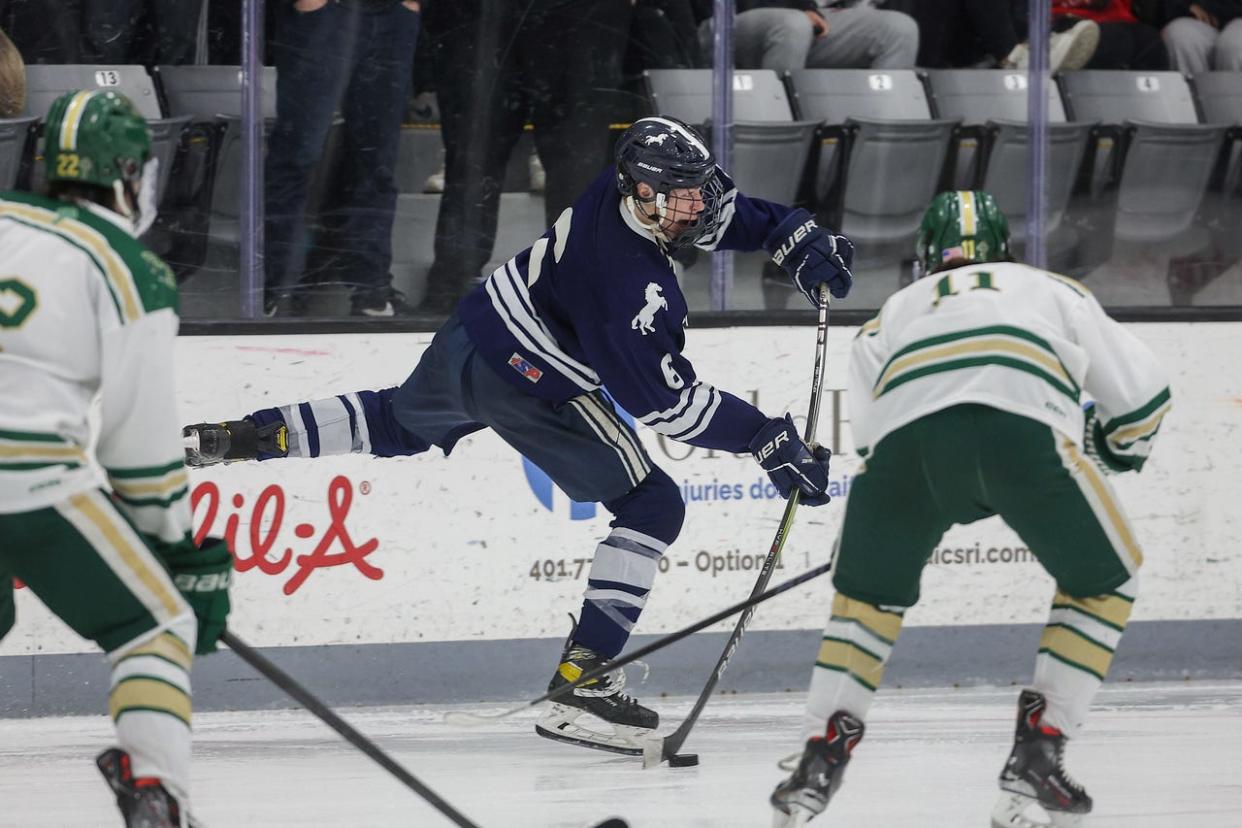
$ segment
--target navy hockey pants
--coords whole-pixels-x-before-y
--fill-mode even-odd
[[[664,550],[678,537],[684,517],[684,504],[675,482],[653,463],[634,432],[600,390],[556,404],[520,392],[483,362],[456,315],[439,330],[410,377],[400,387],[374,391],[363,391],[256,412],[252,416],[260,425],[280,418],[290,427],[289,456],[313,457],[333,453],[359,452],[382,456],[413,455],[437,446],[448,455],[459,439],[486,426],[544,471],[574,501],[602,503],[614,516],[610,533],[596,548],[575,641],[610,657],[620,652],[644,605]]]

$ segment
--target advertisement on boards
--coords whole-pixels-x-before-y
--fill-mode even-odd
[[[217,466],[191,472],[195,533],[227,538],[237,570],[232,623],[254,645],[273,646],[564,637],[579,606],[596,545],[608,531],[609,514],[599,504],[571,502],[545,474],[488,430],[464,439],[447,458],[436,450],[414,457],[382,459],[354,455]],[[1140,324],[1131,328],[1163,358],[1173,376],[1174,405],[1143,474],[1111,477],[1147,556],[1135,619],[1242,618],[1242,554],[1233,542],[1242,529],[1235,505],[1242,497],[1235,469],[1242,465],[1242,380],[1235,369],[1242,325]],[[680,628],[744,598],[753,587],[785,506],[753,458],[682,445],[640,426],[636,429],[647,452],[679,485],[688,510],[681,538],[667,551],[638,631],[656,634]],[[414,367],[431,334],[181,337],[177,357],[184,371],[178,392],[183,422],[236,418],[258,408],[399,384]],[[907,626],[1043,622],[1054,587],[1022,540],[995,518],[951,529],[933,552],[923,576],[923,601],[907,615]],[[809,399],[815,332],[811,327],[688,330],[687,353],[703,379],[749,400],[772,417],[790,411],[802,429]],[[799,510],[773,584],[828,560],[859,460],[851,443],[845,379],[849,345],[856,328],[832,328],[818,439],[833,449],[831,504]],[[18,591],[18,625],[0,647],[0,655],[81,652],[92,648],[47,613],[25,589]],[[751,629],[811,629],[823,626],[832,594],[826,577],[763,606]]]

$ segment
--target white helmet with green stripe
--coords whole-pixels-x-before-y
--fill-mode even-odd
[[[125,96],[109,90],[83,90],[64,93],[53,102],[45,120],[44,138],[46,178],[48,182],[70,182],[95,186],[114,192],[116,207],[134,223],[136,232],[143,232],[155,218],[154,192],[156,160],[152,159],[150,134],[145,120]]]

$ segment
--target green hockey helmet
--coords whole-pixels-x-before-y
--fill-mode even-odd
[[[944,268],[945,264],[951,261],[977,263],[1011,260],[1008,221],[990,194],[982,191],[948,191],[937,194],[924,214],[917,236],[916,257],[924,275]]]
[[[44,149],[47,182],[62,181],[90,184],[114,191],[118,181],[135,189],[141,181],[145,165],[150,156],[150,135],[145,121],[128,98],[114,91],[98,90],[65,92],[52,103],[45,122]]]

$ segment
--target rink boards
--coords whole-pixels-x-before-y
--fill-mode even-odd
[[[253,645],[275,649],[336,700],[383,703],[519,697],[542,683],[579,602],[596,541],[607,532],[608,514],[593,504],[572,504],[543,475],[488,431],[465,439],[452,454],[381,460],[358,456],[223,466],[191,474],[196,531],[229,537],[238,563],[231,627]],[[1147,556],[1131,631],[1119,653],[1114,677],[1242,676],[1242,550],[1238,550],[1242,419],[1241,324],[1132,324],[1172,372],[1174,405],[1144,473],[1111,478]],[[1027,677],[1053,585],[1018,537],[994,519],[951,530],[937,549],[923,579],[923,600],[911,613],[889,677],[905,684],[1022,681]],[[675,444],[640,426],[638,433],[649,454],[682,488],[688,511],[683,535],[667,554],[639,630],[650,635],[678,629],[749,594],[784,506],[752,459]],[[257,408],[402,382],[431,338],[429,334],[180,337],[180,400],[183,422],[233,418]],[[91,649],[20,589],[17,627],[0,646],[0,716],[94,709],[105,670]],[[766,412],[805,418],[814,348],[814,328],[690,329],[687,352],[704,380],[751,400]],[[826,579],[765,604],[724,684],[748,691],[803,687],[831,593]],[[773,584],[827,560],[859,458],[853,453],[844,388],[852,328],[833,328],[819,438],[833,448],[833,504],[800,511]],[[277,698],[229,656],[216,656],[195,667],[197,704],[207,707],[268,706]],[[725,633],[694,639],[653,660],[652,687],[668,692],[693,692],[718,655]]]

